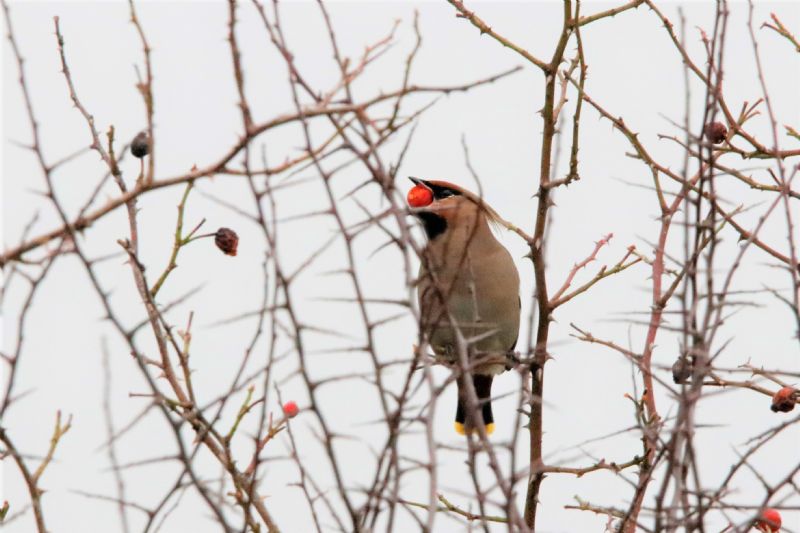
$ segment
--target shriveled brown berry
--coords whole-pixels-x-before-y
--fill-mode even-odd
[[[681,356],[679,356],[673,365],[672,368],[673,381],[677,384],[686,383],[692,374],[692,365],[688,358]]]
[[[144,157],[150,153],[150,144],[149,137],[146,131],[141,131],[132,141],[130,147],[132,155],[140,159]]]
[[[772,405],[771,409],[776,412],[787,413],[793,409],[794,409],[794,404],[797,403],[797,399],[800,392],[792,387],[785,387],[772,395]]]
[[[704,128],[704,133],[708,141],[715,144],[719,144],[723,142],[726,138],[727,134],[727,127],[720,122],[711,122],[713,123],[706,124]]]
[[[232,230],[228,228],[219,228],[215,234],[215,244],[225,255],[236,256],[239,238],[237,234]]]

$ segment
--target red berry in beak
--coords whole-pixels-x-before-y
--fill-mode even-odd
[[[415,186],[408,192],[407,199],[409,206],[417,208],[426,206],[431,204],[433,200],[433,195],[432,191],[423,185],[418,185]]]

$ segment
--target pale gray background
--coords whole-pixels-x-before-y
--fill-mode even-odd
[[[105,437],[101,408],[101,337],[108,337],[111,354],[116,426],[126,423],[144,404],[127,394],[147,390],[136,367],[109,327],[100,321],[101,309],[78,262],[70,257],[51,272],[33,311],[16,391],[31,391],[2,422],[23,450],[40,455],[46,450],[56,408],[74,415],[74,423],[42,481],[46,516],[52,532],[116,530],[116,506],[75,496],[72,489],[111,494],[113,484],[105,452],[96,450]],[[59,15],[77,91],[103,131],[113,123],[121,140],[131,138],[145,123],[132,65],[142,61],[139,43],[124,3],[24,3],[13,3],[12,18],[23,54],[46,155],[51,162],[90,142],[83,120],[70,104],[59,67],[51,16]],[[423,117],[400,175],[447,178],[473,188],[459,140],[465,134],[488,201],[506,218],[526,229],[532,224],[540,144],[542,81],[539,71],[527,66],[525,71],[489,87],[444,98]],[[241,126],[226,35],[227,7],[222,2],[140,4],[139,15],[153,47],[159,178],[209,163],[232,144]],[[544,448],[552,460],[584,465],[594,461],[570,446],[632,425],[630,366],[615,353],[571,340],[569,322],[641,352],[645,330],[621,320],[620,312],[649,310],[649,270],[640,264],[559,310],[552,331],[554,361],[548,365]],[[652,184],[648,169],[623,154],[631,150],[623,138],[585,104],[581,150],[581,181],[557,193],[549,256],[551,286],[559,286],[572,264],[583,258],[602,235],[613,231],[614,239],[581,279],[588,279],[601,264],[614,264],[632,243],[648,254],[657,235],[657,202],[652,192],[625,183]],[[211,323],[258,307],[260,300],[262,246],[259,231],[230,212],[194,193],[187,212],[188,224],[206,216],[208,229],[233,225],[243,238],[235,260],[219,254],[208,241],[186,249],[162,297],[165,302],[202,283],[205,290],[170,316],[182,325],[189,310],[197,312],[193,343],[196,389],[210,399],[227,387],[254,325],[249,321],[212,329]],[[663,116],[680,122],[684,110],[681,62],[656,17],[641,8],[583,30],[589,73],[587,92],[639,133],[654,155],[678,169],[681,152],[656,133],[681,134]],[[428,85],[469,82],[523,62],[459,18],[447,3],[358,3],[332,4],[331,11],[344,54],[355,58],[399,17],[398,45],[355,86],[362,99],[400,84],[405,54],[413,44],[412,16],[418,8],[423,42],[412,79]],[[3,216],[5,246],[15,243],[25,222],[39,209],[39,233],[58,224],[54,212],[38,194],[44,184],[32,155],[10,143],[31,138],[9,47],[3,54]],[[708,398],[699,405],[698,422],[716,425],[697,434],[705,485],[715,487],[736,459],[735,446],[786,418],[770,413],[768,397],[738,390]],[[798,353],[790,314],[769,295],[751,297],[763,307],[747,309],[729,320],[720,341],[736,336],[719,363],[729,367],[747,363],[798,370]],[[539,531],[602,531],[606,519],[584,512],[563,510],[577,495],[599,505],[625,506],[631,489],[613,473],[599,472],[580,479],[552,474],[542,487]],[[242,6],[238,28],[250,101],[257,121],[292,109],[284,68],[249,5]],[[381,444],[382,433],[369,423],[379,414],[373,389],[361,382],[329,389],[325,409],[338,428],[363,440],[342,445],[342,456],[354,479],[366,480],[372,472],[370,446]],[[562,21],[559,2],[469,4],[497,30],[539,56],[548,58]],[[321,87],[329,87],[338,77],[319,14],[314,4],[289,2],[284,9],[284,26],[300,67]],[[343,264],[339,245],[298,281],[295,294],[309,323],[359,334],[356,308],[315,303],[320,296],[347,293],[347,283],[325,273]],[[775,34],[758,31],[773,106],[783,122],[798,126],[798,55]],[[733,2],[726,56],[725,94],[733,109],[760,96],[754,73],[752,48],[746,33],[746,3]],[[157,270],[164,266],[171,242],[175,210],[181,187],[146,195],[140,202],[144,261]],[[271,465],[262,489],[284,531],[306,531],[310,521],[290,463]],[[393,250],[366,259],[382,240],[376,232],[357,244],[363,282],[371,294],[404,295],[402,266]],[[159,416],[151,416],[120,443],[123,463],[172,453],[172,436]],[[281,254],[288,265],[297,264],[333,232],[333,221],[318,218],[285,224]],[[103,169],[94,153],[54,174],[63,202],[74,212]],[[128,499],[152,505],[173,480],[178,466],[161,464],[127,471]],[[797,461],[800,431],[797,427],[753,458],[753,464],[772,482]],[[129,324],[141,317],[128,267],[114,260],[103,267],[103,284],[115,290],[112,300]],[[754,248],[737,276],[738,289],[787,288],[789,277],[770,266],[770,258]],[[379,347],[386,360],[408,356],[417,333],[410,317],[380,330]],[[94,255],[112,251],[127,229],[121,209],[86,233],[85,245]],[[203,506],[190,493],[162,531],[215,531]],[[440,488],[453,502],[467,504],[457,491],[467,481],[463,455],[440,453]],[[637,432],[584,446],[595,457],[624,462],[642,450]],[[686,3],[691,51],[698,65],[704,63],[695,25],[710,29],[714,9],[711,2]],[[318,184],[294,189],[282,196],[282,215],[312,211],[320,204]],[[207,193],[250,207],[243,180],[222,176],[199,186]],[[365,355],[319,355],[315,369],[321,374],[369,369]],[[274,163],[303,146],[294,129],[271,132],[264,140]],[[331,479],[301,415],[295,423],[306,443],[304,462],[324,483]],[[532,273],[522,241],[503,234],[523,277],[523,308],[528,312]],[[791,29],[800,28],[800,10],[795,3],[766,3],[756,6],[759,25],[774,10]],[[4,462],[3,497],[17,510],[28,498],[13,465]],[[455,394],[451,388],[436,409],[438,438],[456,445],[451,423]],[[732,501],[758,505],[764,495],[755,476],[738,476]],[[724,183],[720,193],[734,204],[767,201],[738,183]],[[785,249],[785,219],[776,211],[763,232],[764,239]],[[10,348],[21,291],[11,286],[5,317],[6,348]],[[670,366],[677,353],[677,341],[661,331],[655,363]],[[498,435],[510,434],[512,398],[497,402]],[[427,488],[409,479],[402,496],[424,502]],[[364,178],[360,170],[338,178],[337,190],[345,192]],[[720,265],[737,251],[736,236],[725,232]],[[508,373],[495,381],[498,395],[518,387],[517,378]],[[282,395],[305,401],[299,382],[282,383]],[[696,132],[702,107],[700,87],[694,84],[693,127]],[[220,470],[201,453],[197,469],[215,477]],[[349,342],[320,336],[312,348],[321,350]],[[787,530],[800,530],[800,513],[783,513]],[[461,530],[461,524],[442,516],[436,522],[441,531]],[[425,456],[421,441],[407,440],[408,455]],[[32,520],[18,520],[8,531],[31,531]],[[288,447],[278,438],[268,455],[282,456]],[[131,180],[139,163],[128,159],[122,169]],[[670,399],[659,390],[662,414],[670,414]],[[752,227],[764,205],[741,218]],[[277,368],[284,378],[295,366],[290,360]],[[586,1],[587,14],[610,5]],[[767,142],[765,121],[752,126]],[[676,3],[663,6],[676,23]],[[676,229],[671,251],[681,250]],[[346,216],[359,219],[355,206]],[[565,156],[557,173],[563,177]]]

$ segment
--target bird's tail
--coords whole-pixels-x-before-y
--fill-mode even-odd
[[[491,403],[491,388],[494,375],[478,374],[474,374],[472,379],[478,401],[478,405],[487,434],[491,434],[495,428]],[[455,428],[456,432],[462,435],[472,431],[473,421],[467,416],[468,410],[467,406],[466,393],[463,389],[461,379],[457,380],[458,386],[458,401],[455,422]]]

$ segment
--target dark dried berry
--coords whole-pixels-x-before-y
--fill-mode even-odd
[[[239,239],[237,234],[232,230],[228,228],[219,228],[215,235],[215,244],[225,255],[236,256],[238,243]]]
[[[774,412],[791,412],[794,408],[800,391],[788,386],[782,388],[773,395],[771,409]]]
[[[132,141],[130,147],[132,155],[138,158],[142,158],[150,153],[150,146],[149,137],[146,131],[141,131]]]
[[[725,125],[719,122],[711,122],[713,123],[706,124],[704,128],[704,132],[707,140],[715,144],[719,144],[723,142],[726,138],[727,134],[727,129]]]
[[[673,381],[677,384],[686,383],[689,378],[692,374],[692,370],[693,370],[691,362],[685,357],[679,356],[673,365],[672,368]]]

